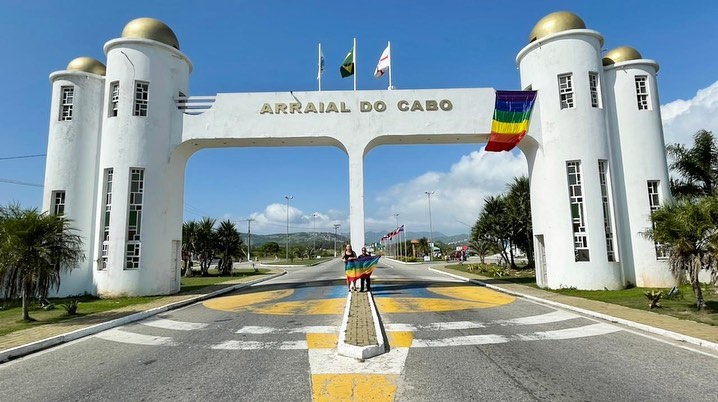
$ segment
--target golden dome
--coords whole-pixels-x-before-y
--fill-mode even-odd
[[[623,46],[610,50],[612,51],[607,52],[603,59],[603,65],[605,66],[613,64],[620,62],[639,59],[643,59],[642,58],[641,54],[634,48],[627,46]]]
[[[107,75],[106,74],[106,66],[98,60],[90,57],[79,57],[72,60],[67,66],[66,70],[87,72],[103,76]]]
[[[179,50],[179,43],[177,38],[173,31],[165,24],[163,22],[153,18],[148,18],[138,18],[131,21],[124,27],[121,37],[126,38],[139,38],[155,40],[173,47]]]
[[[536,23],[529,36],[529,43],[541,38],[555,33],[573,29],[585,29],[586,26],[583,20],[575,14],[567,11],[559,11],[547,15]]]

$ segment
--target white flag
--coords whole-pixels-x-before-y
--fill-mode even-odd
[[[387,46],[383,52],[378,62],[374,75],[376,78],[380,78],[385,74],[386,70],[390,68],[391,61],[390,60],[390,46]]]
[[[324,72],[325,62],[324,56],[322,51],[320,50],[319,54],[318,71],[317,80],[320,80],[323,73]]]

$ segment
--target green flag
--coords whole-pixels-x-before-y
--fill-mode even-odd
[[[344,78],[354,75],[354,49],[352,48],[344,60],[340,68],[340,73],[343,79]]]

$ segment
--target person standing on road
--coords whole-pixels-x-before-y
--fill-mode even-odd
[[[347,244],[344,253],[342,257],[342,261],[346,264],[348,261],[352,261],[357,259],[356,253],[352,250],[352,246],[349,244]],[[356,285],[354,280],[347,276],[347,280],[348,290],[351,291],[356,290]]]
[[[360,292],[364,292],[365,287],[367,292],[370,292],[370,274],[368,275],[362,275],[361,279],[360,280]],[[358,258],[365,257],[369,257],[372,255],[367,251],[366,247],[362,247],[361,252],[361,253]],[[365,286],[366,283],[366,288]]]

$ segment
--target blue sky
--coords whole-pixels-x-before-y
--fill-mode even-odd
[[[212,95],[222,92],[304,91],[316,89],[317,43],[322,42],[326,63],[322,90],[351,90],[351,78],[341,79],[337,68],[357,37],[358,89],[386,89],[387,81],[373,78],[373,69],[388,40],[392,41],[393,83],[398,89],[483,87],[519,89],[519,77],[514,57],[526,45],[529,32],[539,19],[553,11],[571,10],[604,36],[606,49],[628,44],[660,64],[659,87],[667,142],[687,142],[697,129],[715,130],[718,125],[718,36],[714,33],[718,4],[712,1],[674,2],[638,1],[543,1],[519,0],[511,2],[467,1],[386,1],[338,2],[318,1],[272,2],[240,1],[204,2],[174,1],[73,2],[5,0],[0,18],[0,76],[4,78],[5,96],[0,97],[0,110],[5,111],[0,129],[0,206],[16,200],[26,207],[41,205],[42,188],[6,182],[43,184],[45,158],[1,160],[3,158],[46,153],[51,87],[47,77],[51,72],[61,70],[76,56],[92,56],[104,62],[103,46],[108,40],[119,37],[124,25],[136,17],[155,17],[167,23],[178,37],[182,51],[193,61],[194,69],[190,79],[190,95]],[[290,231],[313,230],[315,212],[317,230],[332,231],[332,223],[342,223],[341,232],[348,232],[348,158],[336,148],[237,148],[204,150],[195,154],[187,164],[185,191],[185,219],[199,219],[202,215],[239,220],[254,217],[253,233],[284,233],[286,223],[285,194],[294,196],[290,204]],[[431,200],[433,230],[449,234],[467,233],[480,211],[483,197],[501,192],[513,176],[526,173],[526,161],[520,153],[484,154],[483,144],[440,146],[386,146],[371,151],[366,158],[365,185],[366,230],[389,231],[396,226],[395,213],[410,232],[429,230],[427,191],[436,191]]]

